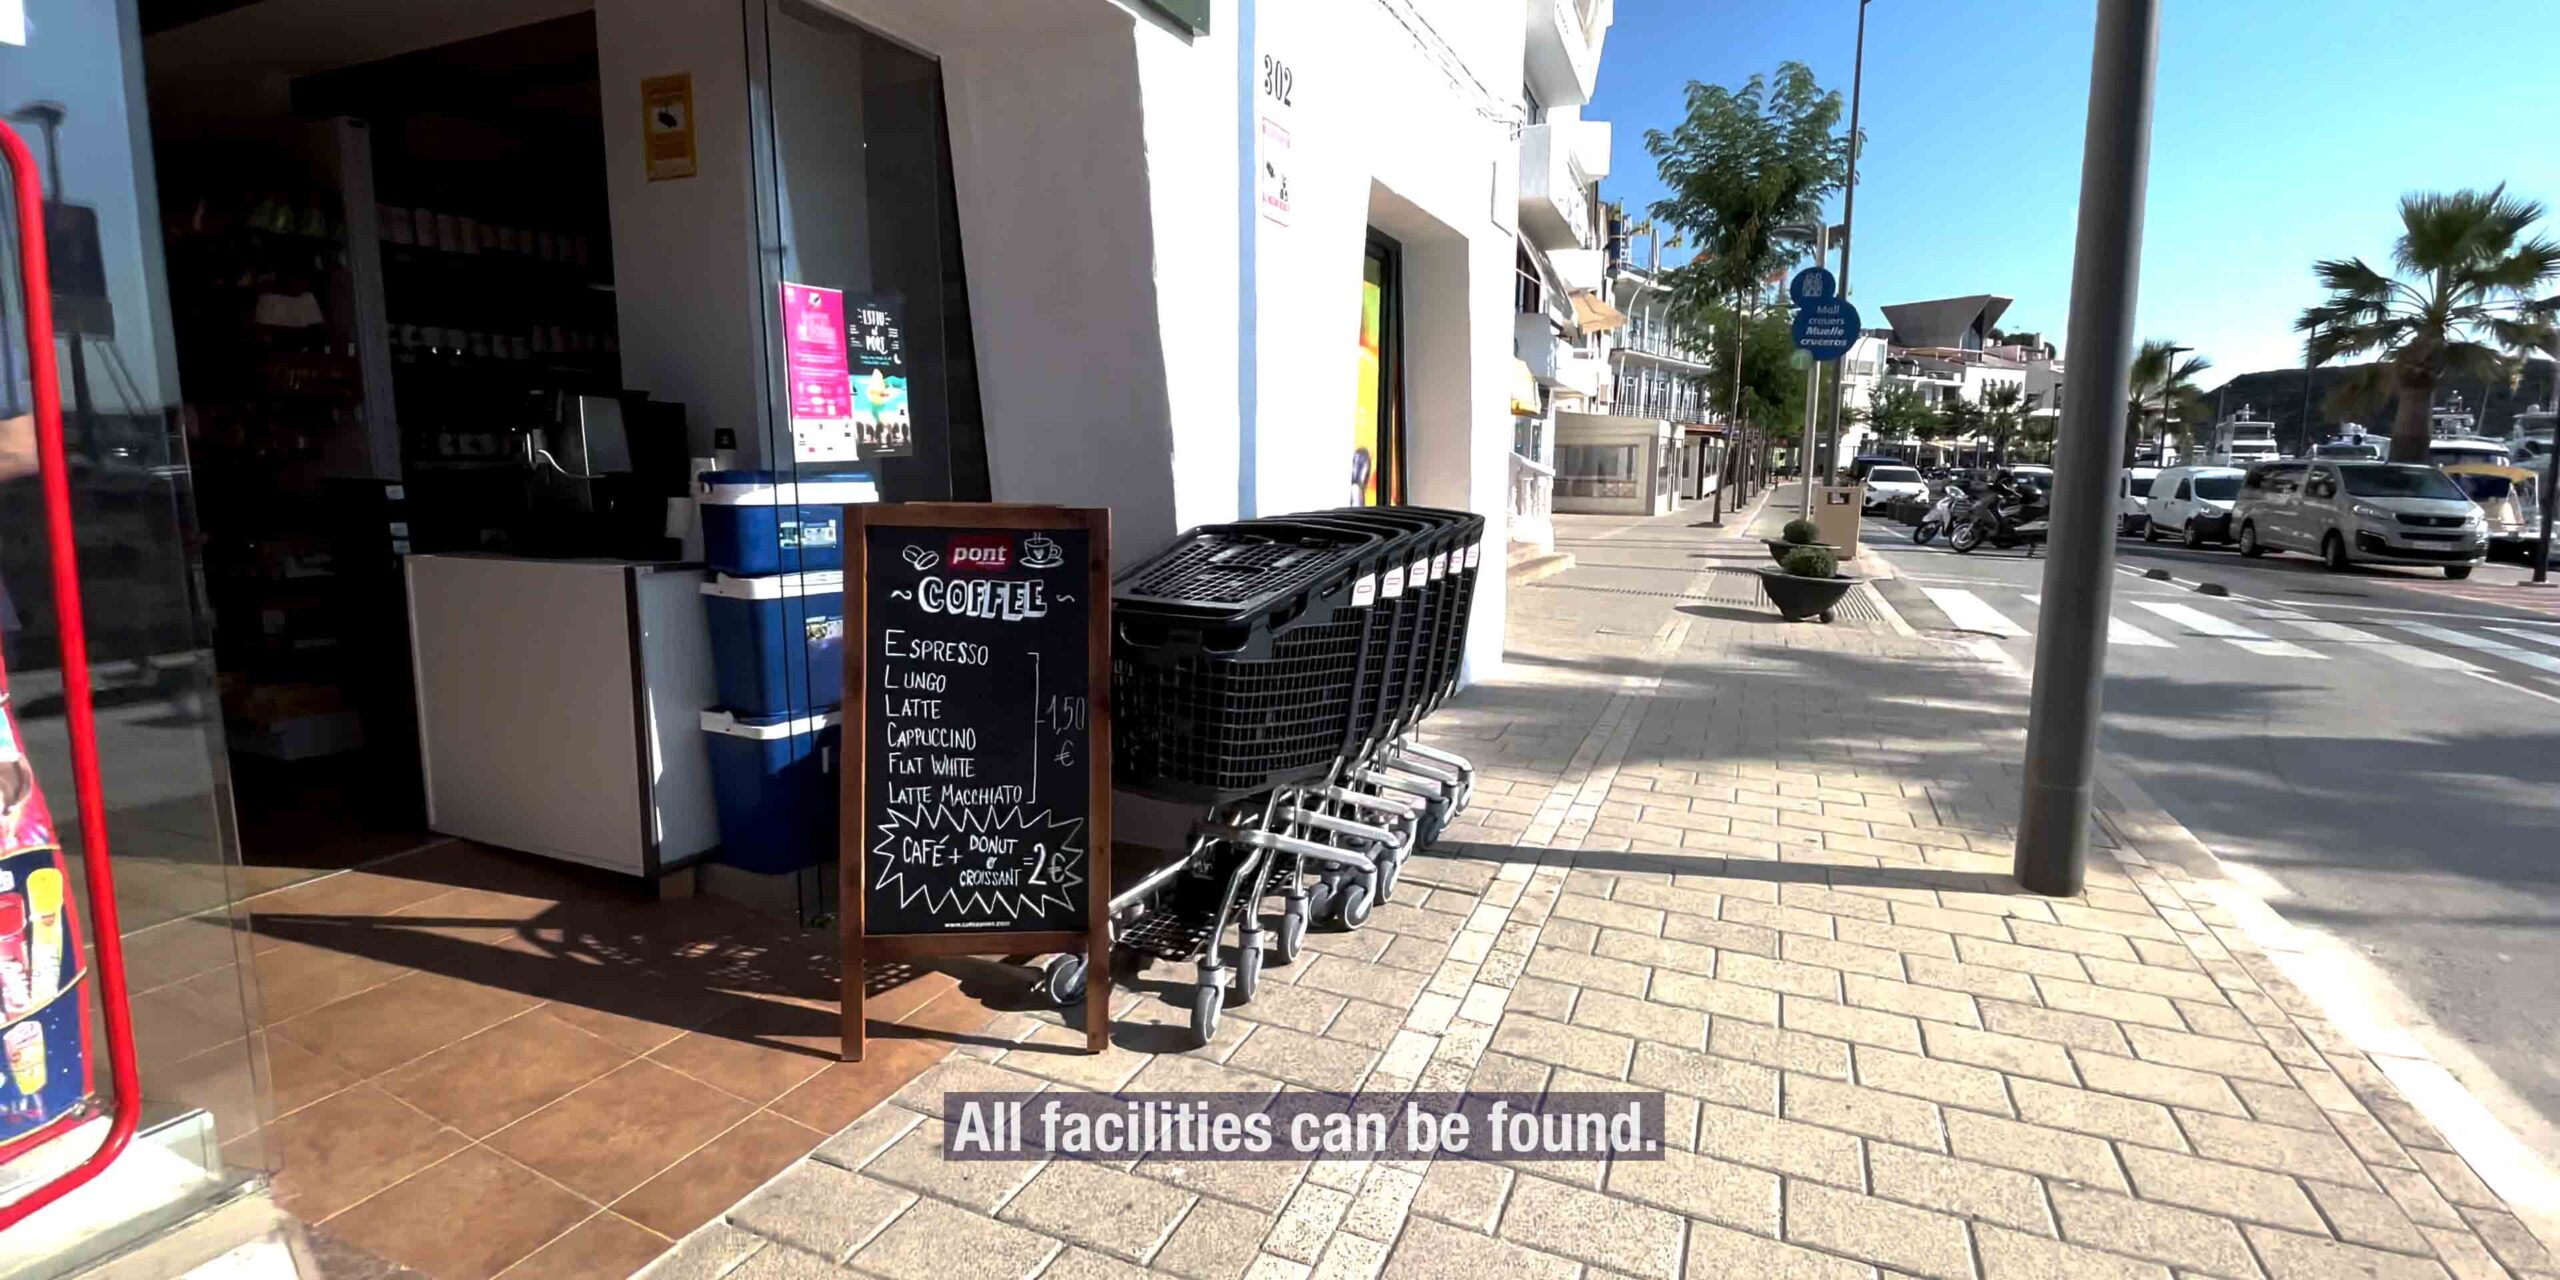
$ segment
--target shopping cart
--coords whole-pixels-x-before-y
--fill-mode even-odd
[[[1214,1034],[1230,991],[1238,1004],[1254,996],[1266,954],[1263,902],[1275,892],[1281,901],[1273,958],[1292,963],[1314,918],[1358,928],[1429,827],[1465,803],[1465,762],[1413,758],[1411,731],[1455,679],[1472,579],[1458,574],[1483,523],[1474,515],[1401,508],[1317,513],[1198,528],[1115,584],[1114,755],[1120,787],[1202,808],[1179,855],[1143,869],[1122,858],[1109,908],[1118,954],[1197,962],[1191,1026],[1204,1042]],[[1084,986],[1080,961],[1060,956],[1043,975],[1050,998],[1071,1003]],[[1220,950],[1231,918],[1239,947],[1231,976]]]

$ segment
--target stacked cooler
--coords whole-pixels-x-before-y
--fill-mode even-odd
[[[778,873],[800,870],[831,857],[837,841],[844,623],[844,506],[877,501],[877,488],[866,473],[801,476],[761,471],[714,471],[701,475],[698,491],[709,576],[702,588],[712,642],[719,707],[703,712],[725,861],[753,872]]]

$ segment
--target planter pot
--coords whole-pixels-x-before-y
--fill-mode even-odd
[[[1780,569],[1760,569],[1765,592],[1782,616],[1790,620],[1816,618],[1825,623],[1832,621],[1834,609],[1847,592],[1864,580],[1844,573],[1827,578],[1808,578],[1789,574]]]
[[[1801,546],[1818,546],[1830,551],[1836,559],[1846,558],[1841,554],[1843,549],[1835,545],[1819,543],[1790,543],[1780,539],[1761,539],[1768,549],[1773,562],[1781,561],[1787,553]]]

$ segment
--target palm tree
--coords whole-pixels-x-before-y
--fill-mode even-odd
[[[2023,422],[2024,391],[2021,385],[2013,383],[1998,383],[1985,388],[1982,404],[1985,421],[1994,442],[1994,457],[1997,462],[2006,463],[2009,438]]]
[[[2438,382],[2448,376],[2483,380],[2506,373],[2504,353],[2547,349],[2555,334],[2550,315],[2533,301],[2533,292],[2560,274],[2560,243],[2525,233],[2546,212],[2543,204],[2506,196],[2503,184],[2486,192],[2412,193],[2401,200],[2402,233],[2395,246],[2391,273],[2356,258],[2319,261],[2314,272],[2330,297],[2303,312],[2297,323],[2315,365],[2345,355],[2374,351],[2388,368],[2398,399],[2389,454],[2394,461],[2426,461],[2430,418]]]
[[[2178,353],[2191,350],[2164,339],[2145,339],[2135,355],[2128,380],[2128,408],[2124,463],[2128,467],[2133,464],[2137,442],[2146,428],[2157,434],[2162,427],[2175,419],[2188,432],[2206,414],[2202,393],[2193,384],[2194,378],[2212,367],[2212,360],[2197,354],[2180,361]]]

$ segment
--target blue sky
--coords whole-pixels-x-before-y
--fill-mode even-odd
[[[2319,296],[2309,266],[2318,257],[2359,255],[2386,265],[2403,191],[2498,184],[2539,201],[2560,201],[2560,120],[2547,105],[2560,77],[2560,13],[2545,5],[2430,0],[2167,0],[2164,9],[2139,318],[2142,334],[2192,345],[2218,365],[2205,381],[2300,360],[2291,319]],[[1869,5],[1862,156],[1851,294],[1864,306],[1988,291],[2016,299],[2002,323],[2064,341],[2094,4],[2048,0],[1955,9],[1925,0],[1875,0]],[[1755,5],[1673,0],[1618,0],[1589,117],[1614,123],[1612,174],[1601,187],[1635,212],[1661,193],[1642,134],[1675,123],[1687,80],[1734,85],[1791,57],[1809,63],[1827,88],[1850,89],[1857,0],[1783,0]]]

